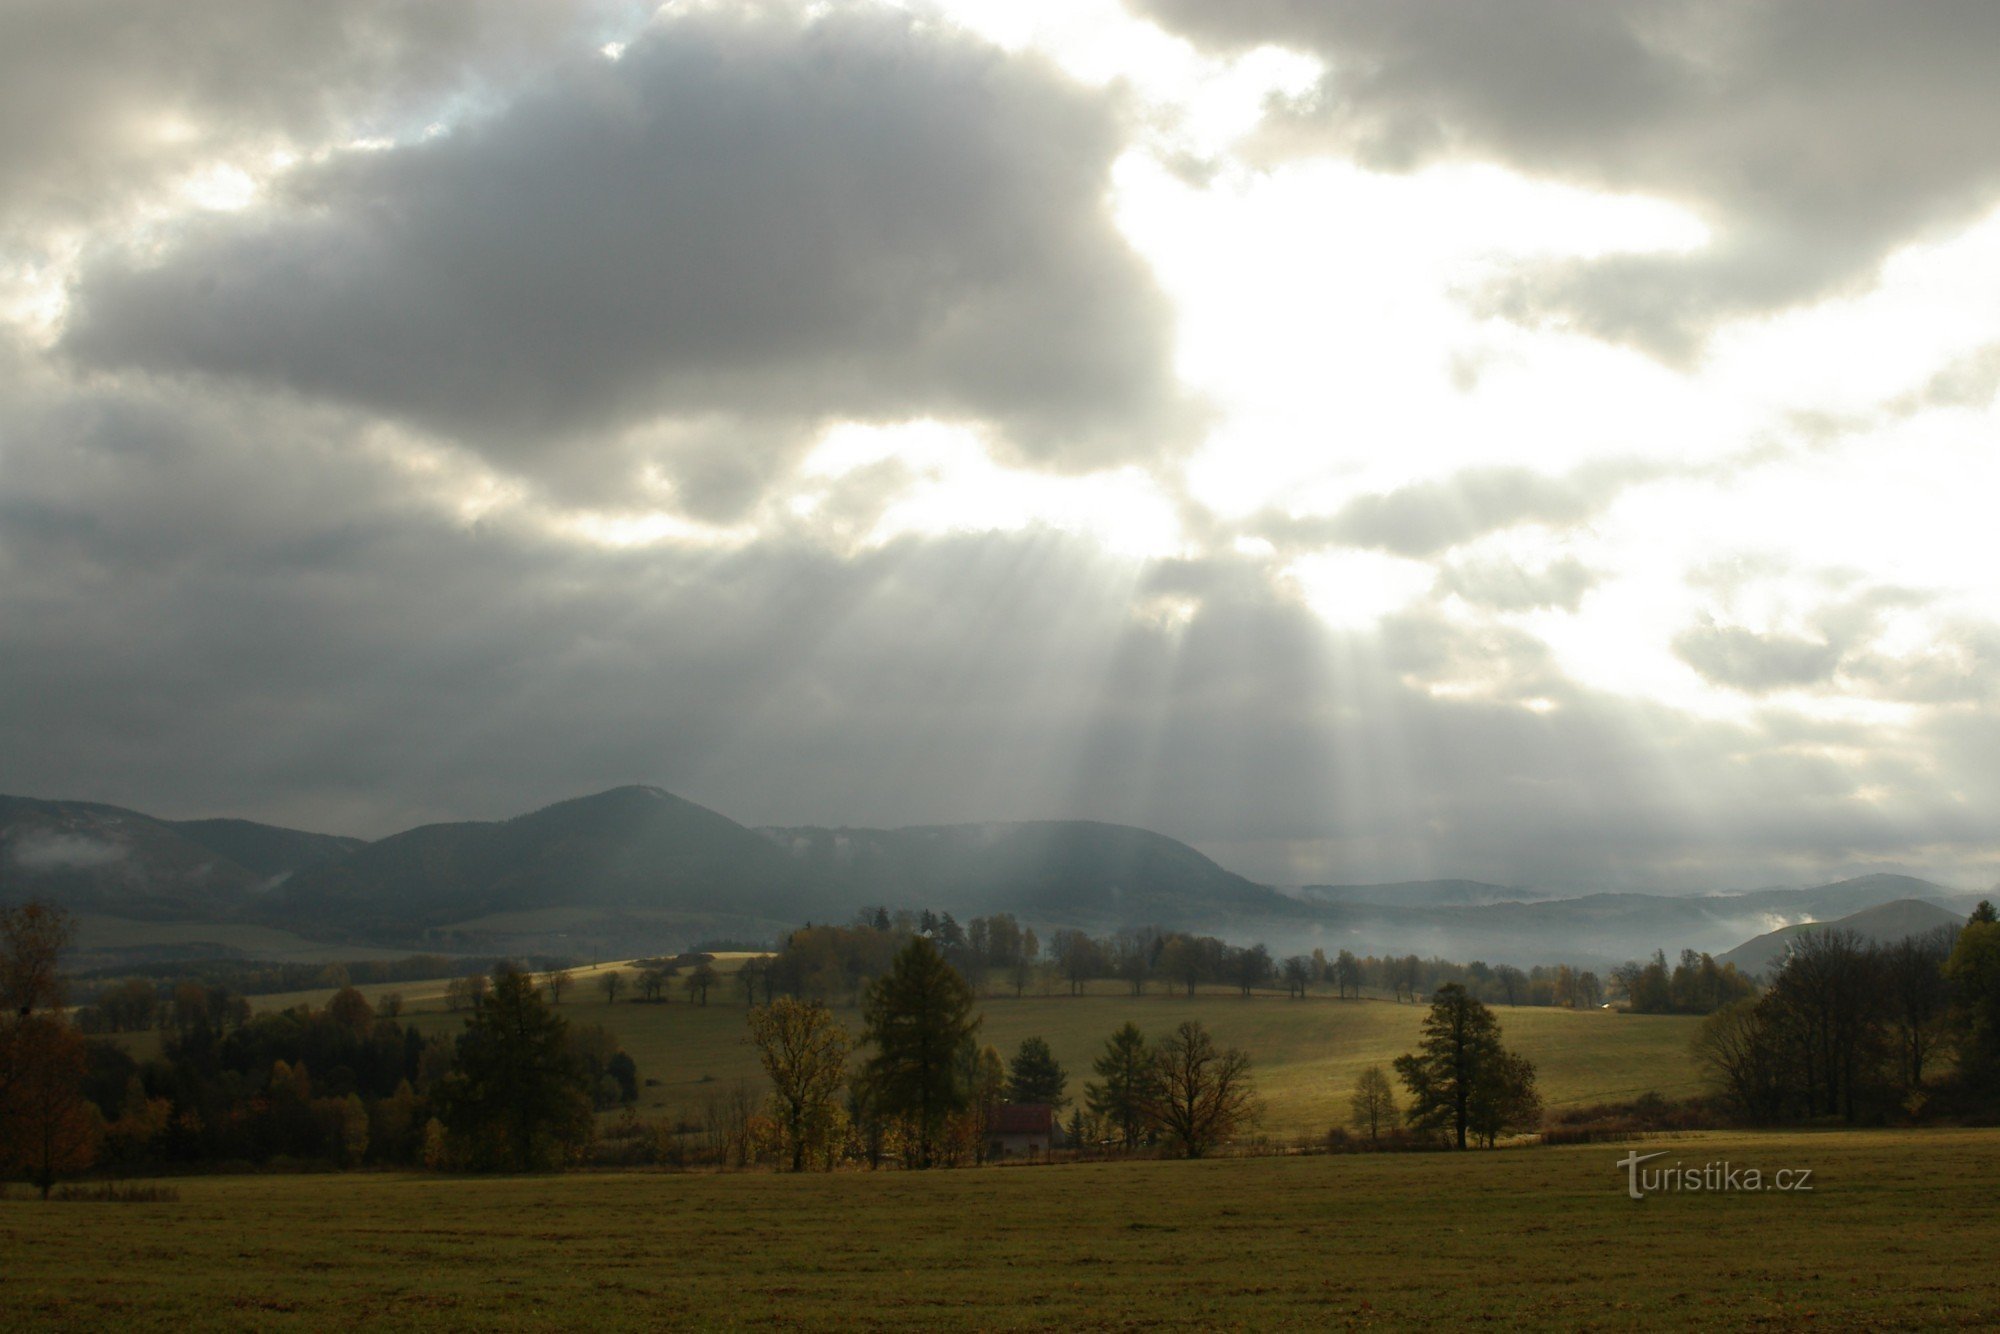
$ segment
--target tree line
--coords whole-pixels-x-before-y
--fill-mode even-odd
[[[157,1004],[161,1054],[140,1062],[115,1041],[89,1037],[67,1012],[58,959],[74,935],[68,915],[46,904],[0,909],[0,1171],[29,1178],[46,1192],[55,1180],[100,1162],[117,1167],[307,1164],[342,1167],[380,1164],[527,1170],[572,1161],[590,1145],[597,1110],[637,1099],[637,1065],[599,1025],[570,1025],[545,1001],[535,975],[508,965],[497,966],[459,1034],[426,1036],[400,1020],[396,1004],[373,1005],[353,986],[342,987],[323,1007],[300,1006],[260,1015],[227,987],[184,981]]]
[[[1963,928],[1946,927],[1888,944],[1867,941],[1849,929],[1824,929],[1800,934],[1763,992],[1732,1000],[1709,1015],[1693,1048],[1727,1107],[1740,1119],[1759,1124],[1816,1119],[1867,1122],[1932,1115],[1989,1116],[2000,1109],[2000,928],[1992,904],[1982,901]]]
[[[1605,985],[1595,972],[1563,964],[1519,967],[1418,957],[1361,955],[1342,948],[1329,957],[1323,948],[1278,959],[1263,942],[1241,947],[1212,936],[1142,926],[1096,937],[1074,927],[1053,930],[1046,945],[1009,913],[959,923],[951,913],[865,908],[847,925],[809,925],[785,936],[775,957],[750,963],[737,978],[744,1004],[768,1003],[778,995],[839,1002],[858,1001],[867,982],[883,972],[892,956],[912,935],[929,939],[944,960],[968,979],[980,995],[1082,992],[1092,983],[1117,982],[1137,997],[1156,987],[1191,995],[1200,987],[1231,986],[1243,995],[1279,988],[1298,1000],[1319,992],[1352,999],[1375,993],[1415,1004],[1449,982],[1462,986],[1472,997],[1492,1004],[1594,1008],[1605,1001]]]

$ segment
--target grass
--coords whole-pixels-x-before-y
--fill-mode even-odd
[[[1193,1016],[1208,1026],[1219,1042],[1248,1051],[1266,1110],[1259,1129],[1276,1136],[1318,1135],[1343,1116],[1357,1074],[1369,1064],[1385,1064],[1414,1046],[1426,1007],[1383,1000],[1343,1001],[1321,995],[1298,1001],[1265,992],[1246,999],[1231,991],[1202,992],[1191,998],[1154,991],[1140,998],[1107,989],[1081,996],[998,997],[981,1002],[982,1038],[1009,1055],[1025,1036],[1042,1035],[1069,1073],[1071,1096],[1078,1098],[1107,1036],[1128,1018],[1154,1036]],[[1650,1090],[1677,1097],[1697,1092],[1700,1079],[1686,1048],[1698,1021],[1687,1017],[1500,1007],[1503,1039],[1536,1062],[1545,1101],[1551,1109],[1634,1097]],[[591,972],[578,972],[576,988],[561,1008],[572,1021],[603,1024],[618,1036],[647,1081],[640,1110],[654,1115],[694,1107],[705,1094],[740,1079],[763,1080],[755,1051],[747,1044],[743,1000],[733,982],[712,993],[705,1008],[677,995],[671,1004],[606,1003]],[[456,1032],[463,1017],[421,1007],[409,1016],[426,1031]],[[844,1007],[837,1014],[857,1034],[862,1024],[858,1008]]]
[[[1471,1324],[1574,1329],[1994,1327],[2000,1298],[1984,1263],[2000,1236],[1984,1164],[2000,1159],[2000,1131],[1950,1131],[1700,1135],[1660,1144],[1679,1160],[1814,1168],[1814,1194],[1625,1196],[1614,1147],[1526,1149],[1460,1155],[1326,1156],[828,1176],[615,1174],[485,1179],[376,1174],[183,1179],[178,1203],[51,1206],[15,1195],[0,1201],[0,1325],[10,1329],[449,1327],[605,1329],[675,1327],[814,1328],[1467,1327]]]

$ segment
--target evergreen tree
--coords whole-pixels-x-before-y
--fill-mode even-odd
[[[1459,1149],[1467,1148],[1468,1132],[1474,1130],[1475,1100],[1490,1122],[1502,1107],[1520,1111],[1526,1101],[1492,1083],[1525,1074],[1532,1087],[1532,1066],[1508,1064],[1496,1020],[1491,1011],[1457,983],[1447,983],[1435,992],[1418,1051],[1397,1058],[1393,1065],[1412,1097],[1407,1117],[1414,1129],[1452,1134]]]
[[[566,1022],[544,1003],[530,974],[501,969],[458,1040],[456,1070],[441,1083],[438,1096],[440,1116],[446,1130],[461,1144],[471,1166],[492,1170],[542,1170],[559,1164],[573,1150],[589,1141],[593,1128],[593,1103],[589,1075],[570,1047]]]
[[[1090,1110],[1119,1134],[1127,1151],[1138,1147],[1147,1125],[1147,1108],[1153,1096],[1156,1067],[1141,1030],[1129,1020],[1107,1040],[1104,1052],[1091,1067],[1102,1082],[1086,1085],[1086,1100]]]
[[[907,1119],[913,1135],[912,1160],[916,1168],[932,1167],[943,1144],[948,1117],[967,1108],[971,1094],[961,1075],[960,1050],[976,1031],[980,1021],[972,1015],[973,995],[966,982],[926,937],[917,936],[897,954],[889,971],[869,983],[864,1004],[865,1039],[877,1049],[868,1064],[872,1087],[885,1113]]]
[[[1009,1064],[1010,1079],[1009,1100],[1017,1104],[1042,1103],[1059,1109],[1069,1102],[1065,1094],[1067,1079],[1066,1071],[1055,1059],[1046,1041],[1038,1036],[1024,1039]]]

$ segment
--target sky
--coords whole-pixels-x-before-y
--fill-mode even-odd
[[[1976,889],[2000,877],[2000,595],[1994,433],[2000,376],[2000,9],[1979,2],[1438,0],[974,0],[636,5],[606,0],[241,5],[230,0],[19,0],[0,11],[0,790],[377,836],[429,820],[498,818],[619,783],[656,783],[746,823],[872,826],[1076,817],[1144,824],[1278,884],[1463,877],[1571,889],[1724,890],[1897,869]]]

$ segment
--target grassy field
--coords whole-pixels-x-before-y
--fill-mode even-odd
[[[1233,991],[1202,992],[1191,998],[1154,992],[1140,998],[1107,988],[1084,996],[999,997],[982,1002],[982,1038],[1009,1055],[1024,1036],[1042,1035],[1071,1074],[1071,1096],[1079,1096],[1107,1036],[1129,1017],[1152,1036],[1194,1016],[1223,1042],[1249,1052],[1265,1109],[1260,1129],[1275,1136],[1317,1134],[1342,1117],[1357,1074],[1369,1064],[1385,1064],[1414,1046],[1426,1007],[1383,1000],[1345,1001],[1319,996],[1296,1001],[1275,993],[1242,998]],[[1504,1039],[1536,1061],[1545,1100],[1551,1108],[1630,1098],[1652,1089],[1673,1097],[1696,1092],[1700,1082],[1686,1048],[1698,1020],[1685,1017],[1499,1007]],[[584,970],[561,1010],[574,1022],[601,1023],[619,1036],[647,1081],[641,1110],[654,1114],[694,1107],[705,1094],[740,1079],[763,1080],[755,1053],[746,1041],[745,1006],[733,983],[713,993],[705,1008],[676,995],[672,1004],[605,1003],[594,974]],[[443,1012],[426,999],[411,1016],[428,1031],[456,1031],[463,1017]],[[852,1007],[838,1010],[841,1020],[858,1033],[861,1015]]]
[[[1989,1169],[2000,1157],[2000,1131],[1943,1131],[1700,1135],[1651,1144],[1681,1161],[1814,1169],[1813,1194],[1673,1194],[1628,1200],[1617,1146],[1520,1149],[1462,1155],[1303,1157],[819,1176],[622,1173],[491,1179],[379,1174],[184,1179],[179,1202],[150,1204],[0,1202],[0,1325],[9,1329],[438,1327],[603,1329],[676,1327],[995,1328],[1285,1327],[1774,1328],[1995,1327],[2000,1299],[1987,1259],[2000,1239]]]

